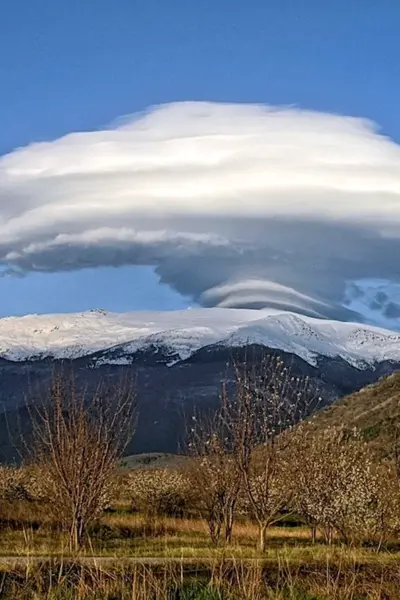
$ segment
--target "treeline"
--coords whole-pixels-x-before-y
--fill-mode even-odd
[[[193,418],[190,429],[188,449],[190,457],[185,469],[178,473],[167,470],[137,472],[130,475],[130,492],[141,510],[150,513],[168,513],[174,505],[181,511],[187,505],[207,522],[210,538],[214,544],[231,541],[234,520],[247,518],[259,524],[259,550],[265,551],[267,527],[292,519],[309,526],[312,539],[316,540],[317,534],[329,544],[336,538],[347,544],[369,544],[379,549],[389,541],[396,540],[400,533],[400,466],[397,430],[394,424],[393,455],[385,460],[380,460],[357,429],[349,430],[344,426],[321,429],[316,426],[312,416],[320,400],[310,380],[293,377],[280,360],[268,358],[262,364],[248,370],[244,364],[236,372],[236,387],[233,393],[222,392],[220,411],[208,418]]]
[[[294,377],[279,359],[267,358],[256,367],[237,366],[234,390],[222,389],[220,409],[211,415],[195,415],[188,425],[187,458],[179,468],[119,470],[119,463],[127,444],[134,434],[137,413],[134,389],[128,380],[109,390],[103,384],[90,394],[77,391],[72,378],[55,377],[48,397],[30,409],[33,426],[33,437],[29,444],[29,458],[23,467],[0,467],[0,500],[38,502],[68,534],[70,552],[75,553],[83,546],[88,532],[111,503],[123,499],[151,520],[164,515],[183,516],[200,516],[207,524],[212,544],[231,543],[235,520],[250,519],[257,523],[259,532],[258,546],[261,552],[266,548],[268,527],[291,518],[308,525],[313,541],[318,537],[330,543],[337,538],[348,544],[369,544],[379,549],[400,535],[400,462],[395,439],[393,456],[379,461],[358,430],[348,431],[344,426],[319,430],[311,416],[320,401],[311,381]]]

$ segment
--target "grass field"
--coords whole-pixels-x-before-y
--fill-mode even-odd
[[[336,599],[341,600],[385,599],[398,598],[400,586],[400,551],[393,545],[382,553],[369,548],[351,548],[335,542],[328,547],[320,538],[313,545],[309,530],[302,526],[282,526],[269,528],[267,550],[262,556],[256,549],[257,527],[251,522],[238,523],[234,528],[232,545],[211,546],[205,523],[195,518],[157,518],[150,522],[142,516],[122,509],[106,512],[91,533],[85,548],[79,557],[68,557],[66,539],[45,516],[20,503],[19,512],[11,519],[4,518],[5,506],[0,536],[0,567],[2,574],[0,589],[0,597],[22,599],[29,598],[55,600],[137,600],[141,599],[156,600],[264,600],[271,598],[302,600]]]
[[[353,454],[317,454],[309,461],[305,460],[305,472],[311,472],[314,464],[322,466],[316,472],[318,476],[329,473],[333,482],[349,485],[349,495],[335,493],[329,496],[331,479],[322,477],[321,489],[325,493],[313,500],[319,508],[332,507],[332,498],[338,500],[339,509],[349,510],[356,536],[347,536],[328,519],[318,521],[321,530],[328,525],[338,535],[328,544],[320,531],[313,543],[311,530],[301,523],[314,521],[291,500],[274,515],[281,520],[280,526],[268,527],[265,552],[258,551],[259,531],[241,495],[236,505],[236,519],[231,543],[212,544],[205,518],[209,517],[207,499],[209,490],[207,477],[198,480],[189,478],[191,466],[187,458],[160,453],[126,457],[120,462],[120,470],[112,483],[110,495],[90,523],[84,545],[77,554],[71,555],[68,534],[70,514],[61,516],[62,497],[41,495],[42,471],[3,468],[4,487],[0,502],[0,598],[7,600],[394,600],[400,599],[400,558],[399,529],[396,525],[398,501],[397,488],[390,486],[389,470],[385,469],[377,487],[371,487],[378,470],[368,470],[371,464],[382,466],[380,462],[361,462],[368,454],[354,453],[356,470],[338,470],[338,465],[352,466]],[[400,380],[397,374],[317,414],[313,422],[316,428],[333,427],[343,422],[360,427],[361,438],[353,443],[356,451],[366,439],[380,461],[390,457],[391,429],[398,416]],[[372,503],[368,493],[372,489],[379,511],[361,512]],[[354,493],[350,484],[360,472],[369,474],[368,479],[355,479],[360,483]],[[380,526],[386,537],[375,537],[373,523]],[[340,448],[353,447],[347,437]],[[330,472],[328,458],[335,456]],[[282,478],[276,488],[282,493]],[[394,524],[391,529],[384,529],[392,520]],[[155,516],[175,514],[182,517]],[[229,489],[229,478],[223,484]],[[326,447],[338,450],[335,444]],[[360,492],[363,502],[357,503]]]

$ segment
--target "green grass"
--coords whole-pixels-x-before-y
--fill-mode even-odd
[[[112,513],[104,516],[101,522],[91,533],[82,555],[88,557],[139,559],[151,558],[156,559],[210,562],[226,559],[233,560],[259,560],[266,564],[283,563],[290,563],[294,565],[332,563],[365,565],[384,564],[390,565],[400,561],[400,552],[395,548],[389,551],[379,553],[369,548],[352,548],[334,544],[328,547],[320,539],[316,544],[312,544],[309,530],[304,527],[273,527],[269,529],[267,551],[261,555],[257,549],[257,527],[251,523],[238,523],[234,529],[233,541],[229,546],[222,545],[215,547],[210,542],[205,523],[195,519],[160,519],[150,526],[140,515]],[[59,532],[50,530],[45,526],[35,529],[28,527],[16,528],[3,526],[0,536],[0,557],[68,557],[66,536]]]
[[[223,594],[221,591],[211,587],[209,585],[200,583],[191,583],[184,585],[179,589],[175,593],[173,600],[226,600]]]
[[[182,465],[187,461],[187,457],[182,455],[163,453],[144,453],[126,456],[119,462],[122,469],[143,468],[174,468]]]
[[[62,562],[37,565],[28,569],[9,571],[1,578],[0,597],[8,600],[132,600],[368,600],[398,600],[398,569],[385,570],[379,569],[364,571],[353,566],[334,565],[329,562],[318,567],[313,564],[300,569],[284,564],[257,566],[247,565],[239,561],[234,563],[221,561],[199,571],[182,565],[170,566],[166,564],[161,566],[136,565],[130,568],[119,563],[104,570],[98,566],[81,568],[78,564]]]
[[[121,508],[104,514],[99,524],[92,530],[80,563],[74,565],[68,557],[66,537],[47,520],[45,514],[30,514],[31,506],[14,508],[19,520],[3,519],[0,531],[0,598],[17,600],[129,600],[300,600],[336,600],[397,599],[400,576],[400,553],[394,545],[390,551],[377,552],[370,548],[342,546],[338,542],[327,547],[320,538],[312,545],[310,531],[304,526],[282,526],[269,528],[267,550],[262,555],[256,550],[258,529],[252,522],[238,522],[234,528],[233,543],[228,546],[211,546],[205,523],[196,519],[162,518],[150,523],[142,516]],[[153,589],[152,595],[133,595],[132,590],[135,584]],[[1,557],[34,557],[22,563],[3,562]],[[385,594],[378,595],[379,586],[385,586]],[[367,589],[374,589],[375,596],[367,596]],[[256,590],[261,586],[262,593]]]

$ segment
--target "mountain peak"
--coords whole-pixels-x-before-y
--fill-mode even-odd
[[[315,364],[319,356],[340,357],[354,366],[361,367],[386,360],[400,361],[400,334],[387,330],[364,324],[318,319],[270,309],[262,310],[215,308],[174,311],[143,311],[127,313],[112,313],[98,308],[85,313],[45,315],[30,315],[0,320],[0,358],[16,361],[32,360],[36,357],[48,357],[62,359],[72,359],[101,352],[120,346],[125,354],[158,346],[169,349],[170,354],[185,360],[201,348],[217,344],[228,346],[243,346],[251,343],[296,354],[311,364]],[[107,355],[102,359],[107,363]]]

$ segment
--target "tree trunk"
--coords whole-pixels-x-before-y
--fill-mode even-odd
[[[69,536],[69,549],[71,553],[71,554],[75,555],[77,553],[79,545],[78,542],[78,533],[77,524],[74,522],[71,526]]]
[[[315,544],[316,540],[316,527],[314,526],[311,527],[312,543]]]
[[[261,552],[265,552],[266,546],[266,537],[267,525],[263,523],[259,525],[259,549]]]
[[[221,523],[211,518],[208,521],[208,525],[210,537],[213,544],[216,546],[219,544],[221,532]]]
[[[232,539],[232,532],[234,520],[234,507],[232,506],[227,509],[227,511],[225,517],[225,542],[229,544],[231,543]]]
[[[71,554],[77,554],[81,547],[83,546],[85,530],[84,523],[82,519],[78,517],[74,519],[72,523],[70,528],[69,541],[69,546]]]
[[[332,527],[329,526],[324,528],[324,534],[325,542],[329,545],[331,545],[333,540],[333,532]]]

